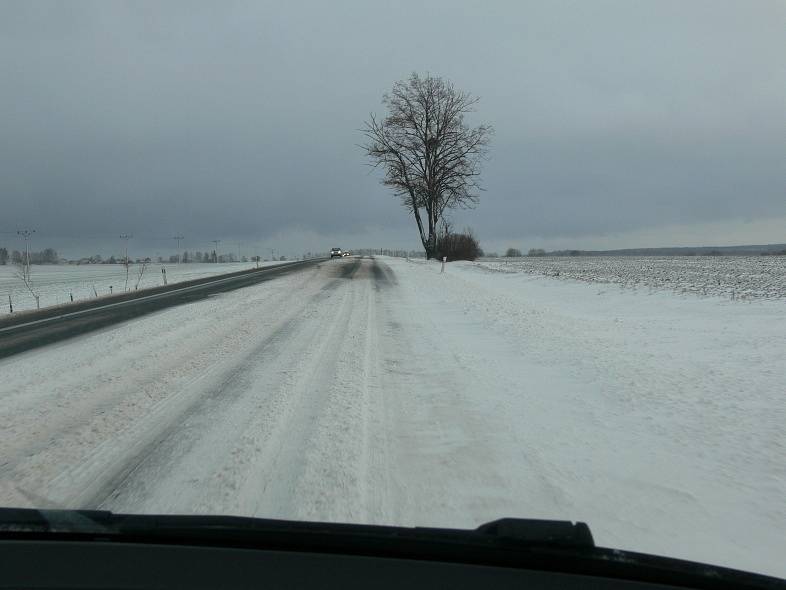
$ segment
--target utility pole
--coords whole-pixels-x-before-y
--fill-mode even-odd
[[[180,241],[184,239],[184,237],[179,235],[175,236],[171,239],[176,240],[177,244],[177,248],[178,264],[181,260],[180,245]]]
[[[271,261],[274,261],[275,259],[275,254],[274,256],[275,251],[276,250],[271,248]]]
[[[216,259],[215,262],[218,262],[218,244],[222,241],[220,240],[212,240],[212,241],[215,245],[215,249],[214,251],[216,255]]]
[[[126,274],[125,289],[127,292],[128,286],[129,265],[128,250],[128,242],[133,236],[130,234],[121,234],[119,238],[125,240],[125,262]]]
[[[125,263],[127,267],[129,263],[128,254],[128,240],[129,240],[134,237],[130,234],[122,234],[118,237],[121,239],[125,240]]]
[[[33,233],[35,233],[35,230],[30,230],[26,229],[24,230],[18,230],[17,234],[23,237],[26,245],[25,250],[26,254],[25,267],[25,283],[29,282],[30,274],[30,250],[29,241]]]

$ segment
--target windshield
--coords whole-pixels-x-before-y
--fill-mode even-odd
[[[2,2],[0,13],[0,506],[98,509],[135,513],[239,515],[300,520],[466,528],[503,517],[586,521],[598,545],[675,557],[786,577],[786,359],[786,53],[783,3],[715,2],[342,2],[336,3]]]

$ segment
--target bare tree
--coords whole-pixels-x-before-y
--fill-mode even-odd
[[[29,253],[25,253],[28,255],[24,258],[14,260],[15,272],[16,276],[21,280],[36,302],[36,309],[40,308],[40,295],[34,290],[29,259]]]
[[[149,259],[145,259],[142,263],[140,268],[138,271],[138,275],[135,287],[134,289],[137,290],[142,279],[144,273],[146,269],[147,264],[149,261]]]
[[[391,92],[383,96],[383,103],[390,112],[382,121],[372,114],[362,130],[367,140],[363,147],[372,161],[374,167],[382,167],[386,173],[382,183],[392,189],[415,219],[423,246],[429,259],[437,253],[438,225],[446,210],[454,208],[472,208],[477,202],[482,189],[479,183],[480,165],[485,156],[493,129],[488,124],[470,128],[463,118],[474,110],[479,98],[458,90],[448,81],[429,75],[422,77],[414,72],[408,80],[395,83]]]

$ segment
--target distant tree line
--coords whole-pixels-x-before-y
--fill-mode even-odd
[[[47,248],[37,252],[36,251],[30,252],[29,264],[56,264],[60,261],[57,251],[51,248]],[[0,250],[0,265],[7,265],[9,261],[13,264],[27,264],[26,253],[18,250],[14,250],[10,253],[4,246]]]
[[[213,263],[236,262],[239,260],[234,253],[219,254],[215,250],[208,252],[196,251],[194,252],[184,251],[182,255],[170,255],[167,262],[174,263]],[[244,262],[248,261],[248,257],[241,257]],[[163,262],[163,260],[158,261]]]
[[[150,257],[142,258],[130,259],[128,263],[134,263],[138,264],[155,262],[162,263],[217,263],[238,262],[238,257],[233,253],[219,254],[214,250],[210,252],[205,252],[197,251],[193,252],[185,251],[180,255],[176,254],[166,257],[162,256],[158,256],[154,259]],[[124,256],[112,256],[105,258],[99,254],[82,258],[76,261],[77,264],[124,264],[125,260]],[[245,263],[249,261],[248,257],[244,256],[239,260]]]
[[[388,249],[384,248],[362,248],[360,249],[354,249],[349,251],[353,254],[365,256],[382,255],[394,257],[408,258],[425,258],[425,251],[421,250]]]
[[[167,258],[169,263],[216,263],[239,262],[238,257],[233,253],[219,254],[214,250],[209,252],[196,251],[194,252],[184,251],[182,255],[171,255]],[[248,258],[243,256],[240,261],[248,262]],[[160,256],[158,262],[166,262]]]

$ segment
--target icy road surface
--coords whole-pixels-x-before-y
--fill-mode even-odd
[[[786,304],[771,301],[744,303],[660,293],[646,294],[528,275],[493,273],[473,264],[451,264],[443,275],[438,265],[389,259],[337,259],[263,284],[164,311],[124,324],[0,361],[0,505],[100,508],[131,512],[218,513],[299,519],[468,527],[503,516],[584,520],[591,525],[597,544],[682,557],[786,576],[786,362]]]

